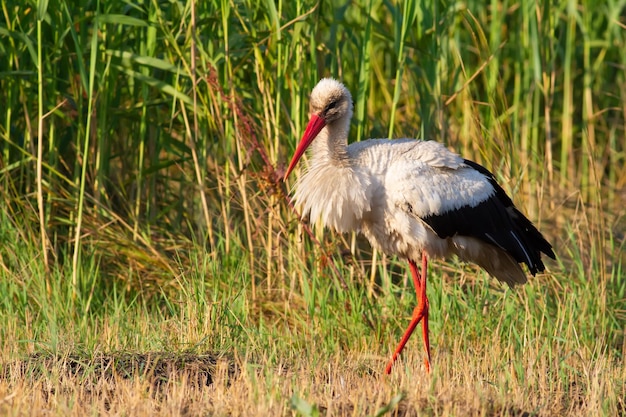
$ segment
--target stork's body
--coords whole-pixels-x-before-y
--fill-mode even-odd
[[[321,219],[323,224],[341,233],[355,231],[361,232],[375,248],[389,255],[396,255],[409,261],[419,301],[411,323],[387,368],[387,373],[418,323],[423,320],[424,343],[430,363],[430,352],[428,337],[428,301],[426,295],[427,257],[444,258],[457,254],[462,260],[476,263],[494,277],[511,285],[526,282],[526,275],[519,263],[525,263],[532,274],[545,270],[541,257],[542,252],[554,258],[551,246],[529,220],[520,213],[489,171],[477,164],[462,158],[437,142],[408,139],[373,139],[348,145],[347,140],[352,108],[351,94],[341,83],[331,79],[322,79],[311,93],[311,120],[287,171],[286,178],[307,148],[312,148],[309,168],[297,183],[294,197],[304,214],[310,214],[312,220]],[[416,263],[422,259],[422,274],[418,272]]]

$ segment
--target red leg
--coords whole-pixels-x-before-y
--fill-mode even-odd
[[[427,257],[423,252],[422,257],[422,279],[421,294],[419,295],[420,301],[420,305],[424,306],[423,308],[424,312],[422,322],[422,327],[424,347],[427,356],[424,361],[427,372],[430,372],[431,353],[430,349],[429,334],[428,318],[429,314],[429,303],[426,290],[428,262]]]
[[[422,321],[422,325],[424,344],[427,356],[425,360],[425,365],[428,373],[430,370],[430,351],[428,321],[428,300],[426,294],[427,268],[427,258],[425,254],[422,255],[422,274],[419,273],[417,266],[413,260],[409,260],[410,267],[414,282],[416,293],[418,300],[418,306],[414,309],[412,319],[409,325],[397,347],[391,359],[388,363],[385,369],[385,373],[390,375],[391,369],[397,358],[404,348],[418,324]]]

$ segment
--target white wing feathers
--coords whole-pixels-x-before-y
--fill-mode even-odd
[[[430,142],[419,142],[419,145],[398,157],[388,168],[385,180],[388,196],[398,205],[410,206],[411,212],[421,218],[431,215],[439,215],[467,206],[473,207],[486,200],[494,194],[494,189],[485,176],[473,169],[465,166],[462,158],[438,143]]]

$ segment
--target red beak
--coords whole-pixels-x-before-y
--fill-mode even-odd
[[[313,114],[299,143],[291,161],[284,177],[284,180],[286,180],[306,150],[324,127],[326,123],[324,119],[315,114]]]

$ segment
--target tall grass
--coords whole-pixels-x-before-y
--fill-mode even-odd
[[[365,369],[380,369],[416,300],[403,265],[374,252],[356,236],[334,236],[300,221],[280,177],[308,118],[308,93],[321,76],[340,77],[354,94],[355,114],[351,140],[392,136],[434,139],[491,168],[520,208],[538,223],[556,249],[558,260],[549,264],[549,272],[514,293],[504,290],[473,268],[453,262],[436,264],[430,289],[435,370],[432,382],[410,385],[418,376],[420,353],[417,341],[397,377],[368,404],[363,390],[351,409],[374,413],[405,389],[405,400],[439,414],[466,409],[479,414],[533,407],[541,414],[586,412],[610,415],[623,411],[625,300],[624,260],[626,163],[626,28],[624,0],[551,2],[505,1],[450,3],[436,1],[272,2],[77,2],[54,0],[34,2],[3,1],[0,25],[0,274],[1,358],[5,362],[37,353],[69,354],[120,351],[218,351],[247,369],[236,388],[263,399],[260,412],[288,412],[289,386],[277,383],[272,371],[287,369],[300,397],[333,408],[332,396],[310,381],[332,375],[361,385],[373,382]],[[463,395],[446,398],[446,377]],[[25,381],[10,380],[0,391],[10,393]],[[477,377],[496,389],[474,386]],[[462,408],[447,408],[438,395]],[[601,371],[615,382],[599,381]],[[272,370],[260,376],[257,366]],[[480,392],[475,404],[470,392]]]

